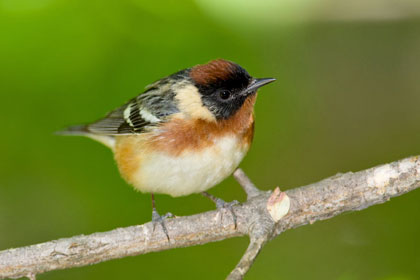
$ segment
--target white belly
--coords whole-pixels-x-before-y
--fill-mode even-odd
[[[245,155],[250,146],[239,142],[237,138],[233,136],[226,136],[215,141],[215,144],[211,147],[205,148],[200,151],[184,151],[180,156],[172,156],[162,153],[153,153],[142,159],[141,164],[132,178],[132,182],[135,188],[141,191],[168,194],[172,196],[181,196],[204,191],[214,186],[233,173]]]

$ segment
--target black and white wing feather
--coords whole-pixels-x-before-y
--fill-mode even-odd
[[[103,118],[97,121],[87,125],[81,125],[69,127],[67,130],[59,132],[61,134],[67,134],[82,135],[86,134],[103,135],[107,135],[111,136],[116,135],[122,135],[139,134],[159,123],[167,121],[168,116],[179,112],[174,96],[173,92],[169,90],[165,91],[158,87],[149,87],[146,92],[131,100],[122,106],[109,113]]]
[[[70,127],[58,134],[85,135],[92,137],[93,135],[104,136],[124,135],[139,134],[155,126],[159,123],[167,121],[170,115],[180,112],[178,108],[173,87],[179,80],[188,77],[188,69],[179,72],[155,82],[147,87],[145,92],[134,98],[122,106],[109,113],[103,118],[90,124],[74,126]]]
[[[174,95],[169,92],[165,92],[163,93],[156,89],[155,90],[151,89],[124,105],[109,113],[106,117],[86,126],[86,130],[90,133],[104,135],[113,135],[134,134],[143,133],[147,128],[162,122],[166,121],[168,116],[178,112],[179,111],[174,101]]]

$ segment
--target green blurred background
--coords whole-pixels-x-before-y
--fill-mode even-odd
[[[261,90],[256,107],[257,121],[255,143],[241,166],[261,189],[271,189],[278,185],[284,190],[313,182],[340,172],[355,171],[420,153],[420,2],[413,0],[334,1],[330,0],[280,0],[224,1],[220,0],[158,1],[124,0],[117,1],[45,0],[0,0],[0,115],[2,122],[0,145],[0,250],[80,234],[85,234],[143,223],[151,219],[150,195],[137,193],[120,178],[110,152],[104,146],[84,138],[54,136],[53,132],[71,124],[93,121],[142,91],[145,85],[175,71],[216,58],[225,58],[239,63],[256,77],[276,76],[277,82]],[[420,279],[420,191],[415,191],[384,204],[286,232],[265,247],[246,279]],[[247,245],[246,237],[205,245],[116,260],[92,266],[41,274],[38,279],[223,279],[238,262]],[[188,215],[215,208],[210,201],[198,195],[174,199],[160,194],[156,203],[161,213],[170,211],[178,215]],[[233,179],[229,178],[210,192],[227,200],[245,200],[245,194]]]

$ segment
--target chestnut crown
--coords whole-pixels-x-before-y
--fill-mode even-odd
[[[217,119],[227,119],[240,109],[247,98],[255,94],[258,88],[275,80],[271,78],[261,79],[256,79],[250,76],[246,70],[239,65],[235,63],[221,59],[217,59],[203,65],[198,65],[190,69],[189,74],[193,82],[198,89],[202,102]]]

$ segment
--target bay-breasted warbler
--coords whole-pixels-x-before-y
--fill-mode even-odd
[[[63,134],[84,135],[103,143],[112,150],[120,172],[123,178],[136,189],[144,192],[168,194],[174,197],[203,192],[216,185],[233,173],[249,149],[253,138],[254,130],[254,107],[258,88],[274,81],[274,78],[257,79],[250,76],[244,68],[232,62],[221,59],[217,59],[205,64],[182,70],[147,86],[144,92],[99,120],[90,124],[69,127]],[[153,196],[154,218],[159,218],[154,206]]]

